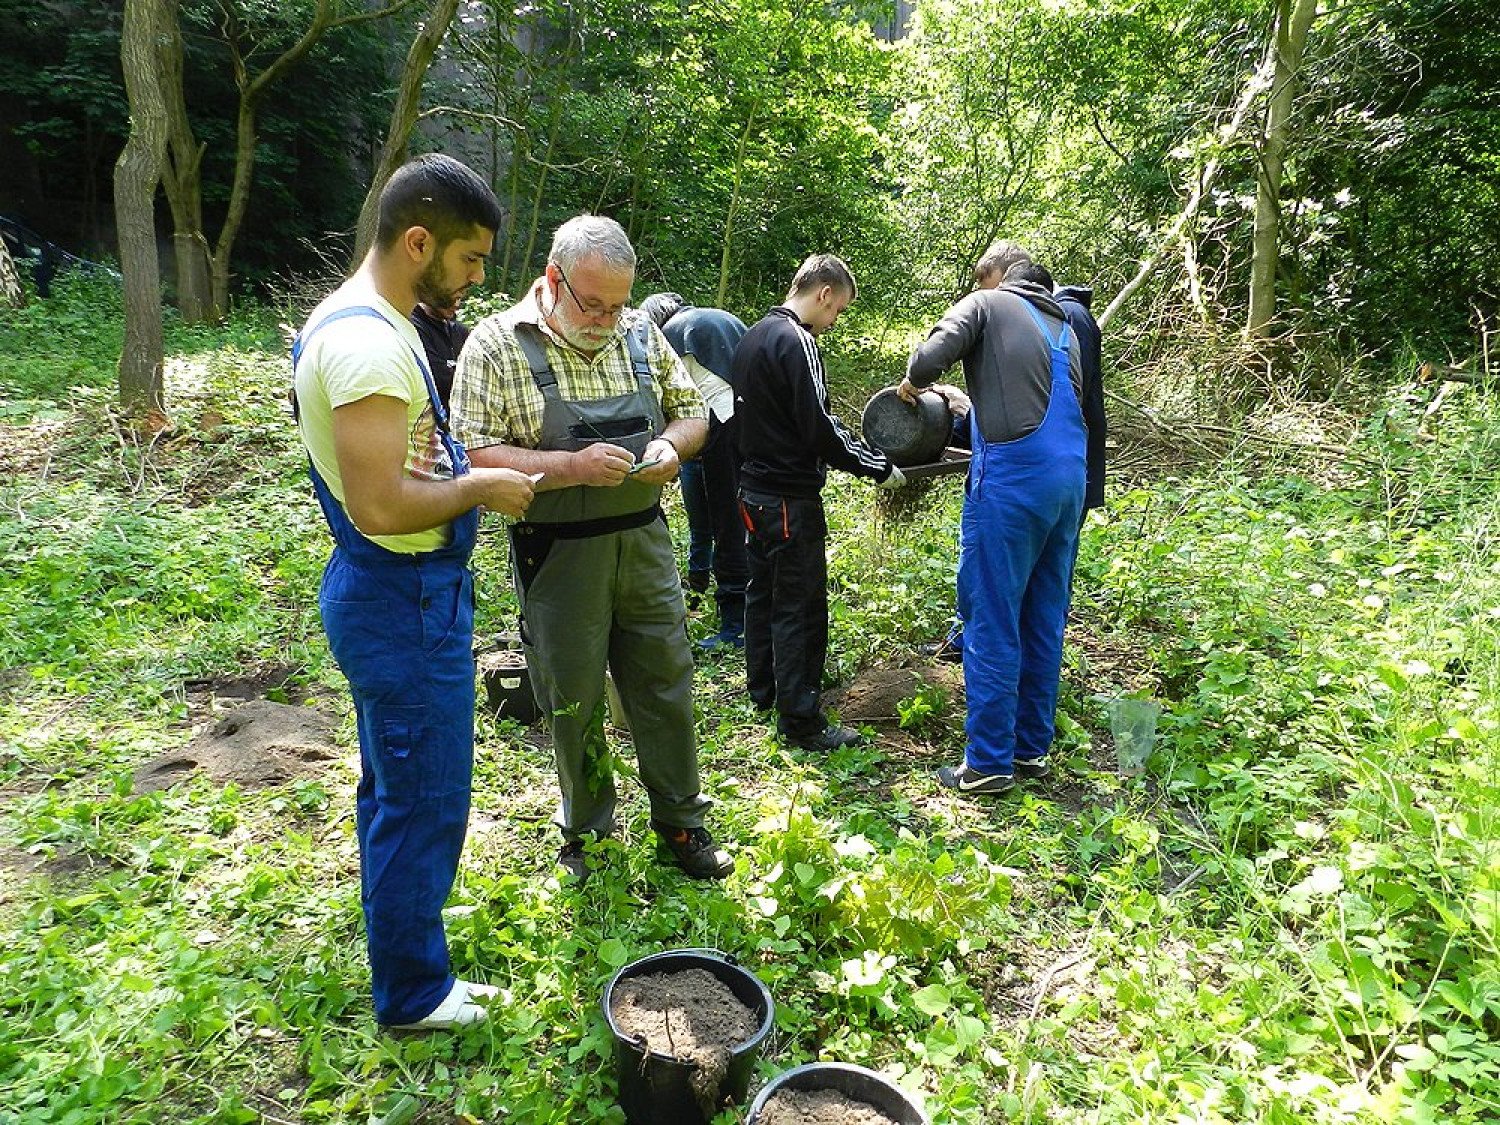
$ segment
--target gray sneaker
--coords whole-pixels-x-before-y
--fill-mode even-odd
[[[1015,758],[1014,763],[1014,772],[1017,777],[1024,779],[1041,779],[1051,776],[1051,771],[1048,756],[1044,755],[1034,758]]]
[[[938,778],[941,784],[964,794],[992,796],[1003,794],[1013,789],[1015,784],[1014,776],[1010,774],[984,774],[973,769],[965,762],[955,767],[944,767],[938,771]]]

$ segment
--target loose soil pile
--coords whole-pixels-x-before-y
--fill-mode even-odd
[[[749,1040],[760,1025],[755,1014],[721,981],[705,969],[693,968],[627,978],[616,987],[611,1010],[618,1028],[631,1039],[645,1038],[647,1049],[697,1066],[690,1079],[691,1088],[707,1117],[717,1109],[720,1085],[728,1069],[732,1049]]]
[[[246,789],[278,784],[319,772],[340,753],[332,740],[334,719],[311,707],[287,705],[256,699],[229,712],[183,750],[166,754],[143,765],[135,772],[135,790],[145,792],[167,788],[200,769],[216,782],[233,782]]]
[[[948,702],[950,713],[961,714],[963,705],[962,669],[949,663],[917,667],[877,666],[864,670],[842,690],[829,693],[828,701],[838,712],[842,722],[892,727],[900,722],[900,705],[916,696],[926,687],[936,688]]]
[[[869,1104],[852,1098],[833,1090],[797,1090],[783,1089],[767,1101],[756,1118],[756,1125],[896,1125],[895,1121]]]

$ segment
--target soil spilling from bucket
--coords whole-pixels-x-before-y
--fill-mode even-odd
[[[621,982],[614,996],[612,1013],[620,1030],[629,1037],[645,1039],[648,1050],[696,1065],[689,1083],[706,1117],[716,1112],[721,1083],[728,1069],[732,1049],[747,1041],[760,1026],[754,1012],[739,1000],[723,982],[705,969],[691,968],[679,971],[641,975]]]
[[[835,1090],[803,1090],[783,1089],[767,1101],[756,1117],[754,1125],[898,1125],[894,1120],[867,1103],[854,1099]]]

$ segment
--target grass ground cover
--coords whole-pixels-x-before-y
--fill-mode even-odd
[[[779,746],[749,709],[732,658],[699,667],[700,740],[716,830],[738,851],[737,873],[722,887],[694,884],[654,860],[640,789],[625,781],[620,838],[602,846],[603,871],[581,894],[554,880],[550,753],[534,732],[481,716],[473,832],[448,917],[457,965],[507,991],[492,1023],[455,1038],[387,1039],[374,1028],[365,989],[352,818],[353,720],[317,623],[314,593],[327,548],[284,406],[286,370],[275,316],[252,314],[220,333],[174,333],[169,371],[175,428],[136,436],[110,409],[110,319],[84,290],[0,326],[0,426],[0,827],[0,1122],[618,1122],[600,993],[627,961],[675,945],[728,950],[767,981],[779,1008],[760,1076],[819,1057],[882,1067],[923,1098],[936,1122],[1482,1122],[1500,1118],[1500,506],[1494,476],[1500,405],[1475,391],[1450,398],[1439,427],[1397,394],[1383,402],[1345,465],[1238,458],[1168,478],[1124,482],[1085,533],[1060,722],[1058,779],[989,805],[951,797],[931,772],[960,753],[962,704],[952,681],[919,682],[860,748],[818,758]],[[959,496],[952,480],[891,508],[861,484],[839,480],[830,490],[835,680],[918,666],[914,646],[938,633],[951,605]],[[136,790],[136,767],[187,742],[210,720],[213,689],[235,682],[337,715],[344,758],[299,781],[254,791],[193,778],[157,793]],[[1163,704],[1156,753],[1141,779],[1119,778],[1098,695],[1151,694]],[[486,534],[478,555],[481,636],[513,627],[502,536]]]

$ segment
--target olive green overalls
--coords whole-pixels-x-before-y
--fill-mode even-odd
[[[683,600],[669,531],[659,505],[661,489],[629,477],[616,487],[577,486],[537,493],[524,521],[511,527],[513,573],[532,681],[540,707],[549,715],[561,791],[557,822],[566,840],[611,833],[616,793],[604,736],[606,665],[614,680],[634,742],[640,778],[649,795],[652,819],[670,827],[698,827],[710,802],[700,793],[692,694],[693,671]],[[516,324],[516,336],[544,402],[540,449],[576,451],[600,440],[620,445],[639,458],[665,423],[645,347],[648,323],[644,319],[625,336],[636,386],[629,394],[574,402],[562,398],[538,327]]]

